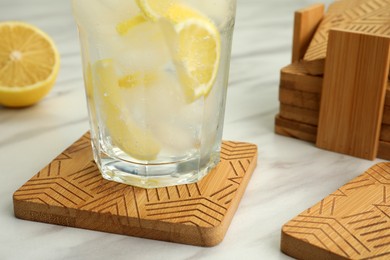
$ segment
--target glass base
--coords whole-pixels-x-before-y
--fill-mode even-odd
[[[205,176],[219,163],[220,159],[219,152],[214,152],[206,161],[199,158],[193,158],[179,162],[162,164],[145,164],[133,163],[116,159],[100,153],[99,160],[97,164],[104,178],[108,180],[126,184],[143,188],[155,188],[179,185],[194,183],[199,181]]]

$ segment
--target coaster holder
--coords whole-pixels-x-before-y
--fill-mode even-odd
[[[279,94],[280,111],[275,120],[275,132],[279,134],[313,142],[320,148],[361,158],[372,160],[378,157],[385,159],[390,159],[390,93],[388,86],[390,50],[390,37],[341,29],[330,29],[327,46],[327,56],[325,62],[306,63],[303,58],[317,28],[324,17],[324,4],[318,4],[299,10],[295,14],[292,64],[282,69]],[[323,70],[323,76],[309,74],[308,66],[315,71]]]

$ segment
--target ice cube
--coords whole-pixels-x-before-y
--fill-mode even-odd
[[[194,129],[188,128],[181,128],[176,125],[162,122],[154,127],[153,132],[154,136],[160,141],[165,152],[169,156],[185,156],[185,154],[189,152],[199,148],[199,140]]]
[[[166,65],[171,58],[161,28],[155,23],[149,22],[145,22],[130,30],[127,34],[120,37],[117,42],[118,46],[121,46],[120,52],[117,52],[115,58],[119,64],[128,70],[156,70]]]
[[[77,23],[80,28],[80,30],[88,40],[89,49],[91,53],[92,62],[113,57],[112,52],[120,53],[127,46],[121,43],[121,39],[116,30],[116,26],[121,22],[140,13],[140,11],[134,1],[122,0],[73,0],[73,8]]]
[[[161,71],[139,71],[131,87],[121,87],[121,94],[126,103],[127,108],[130,112],[135,120],[139,122],[146,122],[143,124],[154,125],[160,122],[173,121],[177,116],[178,112],[183,105],[184,107],[184,100],[178,87],[176,82],[168,75]]]
[[[132,1],[126,0],[73,0],[73,4],[74,14],[78,25],[82,27],[87,31],[91,33],[96,33],[96,28],[98,31],[102,31],[102,28],[111,27],[115,28],[118,23],[135,15],[141,12],[140,11],[136,4]]]
[[[148,100],[147,104],[148,106],[148,115],[152,120],[157,121],[173,121],[177,116],[179,111],[181,111],[182,107],[185,106],[185,102],[181,92],[180,87],[177,81],[173,76],[168,74],[164,72],[161,72],[157,80],[150,86],[145,89],[146,97]]]

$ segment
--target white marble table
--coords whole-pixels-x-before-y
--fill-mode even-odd
[[[224,240],[220,245],[212,248],[204,248],[150,240],[19,220],[13,216],[12,193],[84,133],[88,130],[87,116],[81,71],[80,54],[76,29],[71,12],[70,1],[36,0],[0,0],[0,20],[23,20],[39,26],[53,37],[59,48],[62,59],[61,69],[57,84],[49,96],[37,105],[26,109],[12,110],[0,107],[0,259],[240,259],[289,259],[279,250],[281,226],[286,222],[371,166],[374,162],[320,150],[312,144],[279,136],[274,134],[274,117],[278,110],[278,91],[279,69],[290,62],[292,31],[293,11],[315,1],[309,0],[277,0],[271,1],[249,0],[238,0],[238,10],[232,57],[231,74],[225,124],[224,139],[252,142],[259,146],[258,168],[255,172]]]

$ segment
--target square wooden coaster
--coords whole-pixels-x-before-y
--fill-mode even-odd
[[[15,192],[13,197],[15,217],[22,219],[133,236],[201,246],[213,246],[222,241],[225,235],[244,192],[257,163],[257,146],[249,143],[223,141],[221,153],[221,161],[216,168],[198,183],[192,184],[153,189],[144,189],[109,181],[103,179],[94,161],[90,144],[90,137],[88,132]]]
[[[390,37],[383,37],[358,33],[352,31],[331,29],[329,33],[329,39],[322,92],[316,145],[320,148],[370,160],[374,160],[377,156],[383,111],[389,71],[390,49]]]
[[[298,259],[390,259],[390,163],[380,163],[375,165],[362,174],[299,215],[284,225],[282,229],[281,250],[288,255]]]

